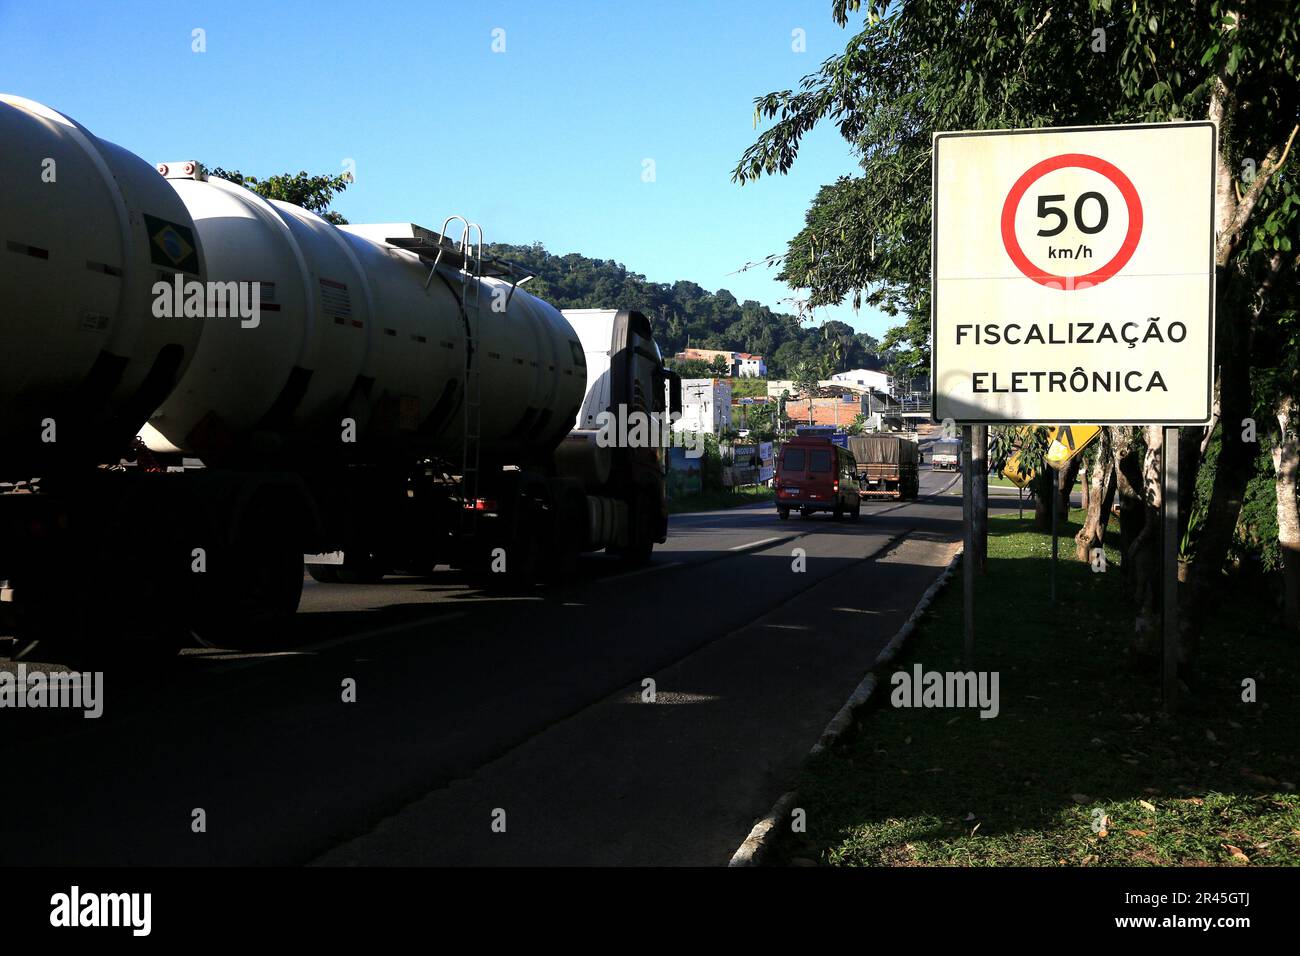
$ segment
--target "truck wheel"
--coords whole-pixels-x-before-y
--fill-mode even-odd
[[[778,516],[780,520],[789,520],[789,508],[778,508]]]
[[[312,579],[319,583],[323,583],[330,584],[339,582],[338,566],[334,565],[312,564],[307,564],[306,569]]]
[[[274,490],[259,495],[238,513],[234,539],[209,560],[206,607],[192,630],[202,643],[212,646],[258,650],[291,644],[292,626],[303,588],[302,550],[292,510],[297,503],[291,493]]]
[[[382,583],[386,570],[376,556],[365,552],[357,560],[350,560],[345,552],[344,564],[335,568],[336,580],[342,583],[368,585]]]
[[[859,500],[851,513],[851,519],[856,522],[860,520],[861,514],[861,503]]]
[[[630,567],[638,567],[646,564],[651,560],[657,532],[656,510],[659,502],[651,492],[642,491],[630,505],[630,522],[627,545],[606,547],[606,553],[613,555]]]

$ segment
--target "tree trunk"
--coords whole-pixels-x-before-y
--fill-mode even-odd
[[[1141,488],[1145,511],[1143,529],[1132,544],[1126,558],[1132,567],[1132,595],[1138,607],[1130,649],[1141,658],[1155,658],[1161,653],[1161,511],[1163,504],[1163,462],[1164,452],[1163,427],[1145,426],[1146,449],[1141,468]]]
[[[1242,300],[1246,283],[1231,270],[1221,268],[1216,350],[1219,367],[1220,450],[1211,493],[1183,597],[1180,619],[1180,661],[1188,663],[1196,656],[1202,627],[1210,601],[1221,586],[1220,576],[1233,537],[1257,452],[1257,443],[1243,441],[1243,423],[1252,413],[1250,386],[1251,314]]]
[[[1056,489],[1058,496],[1058,516],[1060,524],[1064,524],[1069,521],[1070,503],[1071,495],[1082,464],[1082,455],[1077,455],[1056,471],[1057,481]]]
[[[1293,633],[1300,631],[1300,504],[1297,500],[1297,481],[1300,476],[1300,403],[1293,394],[1280,398],[1276,408],[1276,416],[1281,429],[1278,442],[1273,451],[1277,505],[1278,540],[1282,551],[1284,596],[1284,618],[1287,629]]]
[[[1090,511],[1090,496],[1092,480],[1092,472],[1095,470],[1085,461],[1083,466],[1080,470],[1082,476],[1081,491],[1082,499],[1082,508],[1085,514]]]
[[[1089,480],[1085,485],[1087,492],[1087,512],[1083,526],[1075,537],[1077,558],[1081,561],[1090,562],[1093,549],[1104,546],[1104,538],[1116,489],[1116,470],[1111,448],[1110,429],[1103,428],[1098,440],[1099,444],[1095,460],[1091,466]]]
[[[1132,594],[1135,586],[1135,570],[1130,556],[1134,543],[1142,532],[1146,518],[1146,511],[1142,496],[1141,446],[1133,440],[1127,428],[1111,428],[1112,447],[1116,465],[1116,488],[1120,506],[1120,544],[1121,566],[1126,592]]]
[[[1030,486],[1033,490],[1035,511],[1034,520],[1034,527],[1036,531],[1048,532],[1052,531],[1051,520],[1052,495],[1056,492],[1051,479],[1051,470],[1045,469],[1034,476]]]

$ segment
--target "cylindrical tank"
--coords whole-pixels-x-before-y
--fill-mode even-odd
[[[376,236],[376,227],[338,228],[298,206],[268,201],[246,189],[221,180],[170,179],[193,219],[212,282],[259,283],[259,317],[208,318],[194,361],[177,388],[150,418],[146,438],[153,449],[219,457],[228,449],[248,449],[242,440],[255,435],[257,448],[282,448],[313,457],[361,459],[409,455],[457,457],[463,437],[467,324],[461,274],[444,268],[429,282],[430,265]],[[576,335],[557,309],[499,280],[481,279],[473,322],[477,335],[481,393],[480,452],[487,457],[519,458],[552,449],[570,429],[586,384]],[[356,443],[347,442],[347,419],[355,424]]]
[[[204,279],[202,251],[194,237],[193,223],[175,191],[142,159],[95,136],[64,115],[27,99],[0,94],[0,343],[0,461],[30,463],[36,451],[94,454],[93,446],[126,442],[169,389],[192,354],[202,330],[202,320],[177,321],[155,317],[151,308],[153,283],[176,276]]]
[[[586,387],[585,361],[578,336],[556,308],[496,278],[472,279],[478,305],[467,322],[463,276],[444,266],[430,282],[427,262],[383,240],[385,227],[338,228],[302,208],[266,200],[237,184],[206,179],[193,163],[154,167],[43,106],[13,96],[0,99],[0,430],[0,443],[33,433],[33,425],[60,409],[60,441],[66,423],[116,449],[138,429],[154,451],[191,453],[214,463],[330,460],[371,461],[418,456],[457,459],[464,437],[467,349],[472,326],[480,381],[480,455],[517,462],[552,451],[571,428]],[[111,419],[119,428],[90,427]]]

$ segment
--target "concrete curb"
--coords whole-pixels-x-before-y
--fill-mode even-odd
[[[850,726],[856,711],[869,701],[878,684],[876,670],[892,661],[915,630],[921,617],[937,595],[953,576],[964,552],[958,549],[938,577],[923,594],[909,617],[880,652],[868,673],[824,729],[819,739],[810,750],[808,756],[812,757],[835,743]],[[788,791],[779,798],[768,813],[756,823],[745,840],[735,852],[728,864],[729,867],[757,866],[762,864],[776,838],[772,835],[778,821],[788,817],[797,799],[797,791]]]

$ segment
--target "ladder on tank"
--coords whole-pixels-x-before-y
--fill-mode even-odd
[[[461,285],[461,302],[465,320],[466,351],[463,408],[463,429],[461,479],[461,530],[470,530],[478,513],[482,403],[479,339],[482,268],[483,258],[483,231],[481,226],[461,216],[454,215],[447,218],[438,233],[445,237],[448,226],[456,220],[463,225],[458,251],[461,260],[458,272]],[[439,250],[426,284],[433,278],[447,251],[445,247]],[[478,239],[476,249],[474,243],[475,231]]]
[[[482,394],[481,389],[480,333],[482,278],[489,277],[509,282],[510,288],[503,307],[507,310],[517,287],[535,276],[533,272],[506,260],[485,253],[483,227],[460,215],[447,216],[439,233],[416,226],[411,236],[388,238],[387,243],[416,255],[431,268],[423,286],[428,290],[440,268],[455,269],[460,286],[460,297],[464,315],[466,349],[463,412],[463,443],[461,469],[461,531],[470,531],[478,514],[479,492]],[[453,221],[464,225],[459,241],[448,239],[444,232]]]

